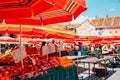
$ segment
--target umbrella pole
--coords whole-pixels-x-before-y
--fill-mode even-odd
[[[61,51],[59,51],[59,57],[61,57]]]
[[[20,19],[20,52],[21,54],[21,50],[22,42],[21,44],[22,39],[21,41],[22,32],[21,21]],[[24,69],[24,67],[23,60],[21,60],[21,64]]]
[[[1,43],[0,45],[0,55],[1,53]]]
[[[48,62],[48,57],[49,57],[47,53],[47,60]]]

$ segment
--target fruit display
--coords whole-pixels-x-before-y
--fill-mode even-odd
[[[26,47],[26,51],[27,55],[38,54],[36,47]]]
[[[1,68],[0,69],[0,80],[27,80],[32,77],[35,77],[39,75],[47,74],[48,72],[48,70],[59,67],[59,66],[63,66],[65,68],[71,66],[73,66],[75,63],[73,61],[66,58],[58,57],[50,57],[47,59],[46,57],[42,57],[37,55],[30,55],[23,59],[23,62],[24,66],[22,66],[20,62],[16,64],[15,65],[13,58],[12,60],[12,56],[5,56],[1,58],[0,59],[5,65],[5,62],[8,63],[12,63],[12,64],[8,66],[8,64],[6,67],[6,65]],[[34,62],[30,59],[32,58],[34,61]],[[6,61],[5,60],[5,58],[7,58]]]
[[[75,62],[74,61],[69,59],[66,57],[54,57],[54,59],[60,63],[60,65],[64,67],[64,68],[69,67],[75,65]]]
[[[0,58],[0,66],[4,65],[8,66],[6,65],[11,65],[15,64],[12,56],[8,55],[1,55]]]
[[[50,58],[47,60],[46,58],[37,56],[29,56],[35,60],[36,64],[33,64],[32,61],[30,61],[28,57],[24,58],[23,62],[24,64],[24,68],[22,67],[20,63],[14,64],[10,66],[5,66],[1,68],[0,69],[0,74],[1,72],[0,76],[0,80],[22,80],[20,79],[25,80],[28,78],[35,77],[39,75],[46,74],[49,69],[54,68],[60,66],[58,62],[51,58]],[[6,57],[9,59],[12,57]],[[8,62],[9,64],[9,60],[7,60]],[[4,61],[3,62],[4,64]]]

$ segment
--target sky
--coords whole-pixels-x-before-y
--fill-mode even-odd
[[[109,17],[120,16],[120,0],[86,0],[87,8],[87,10],[85,11],[77,17],[77,19],[72,21],[71,23],[75,23],[82,22],[86,19],[98,17],[99,18],[103,18],[107,16]]]
[[[106,15],[111,16],[109,17],[114,16],[120,16],[120,0],[86,0],[87,8],[87,10],[81,14],[84,16],[88,16],[89,18],[96,17],[96,16],[100,18],[102,17],[106,17]]]

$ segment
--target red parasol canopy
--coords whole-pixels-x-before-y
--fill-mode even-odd
[[[70,38],[68,39],[76,37],[76,34],[70,32],[70,31],[58,28],[57,26],[53,27],[51,26],[52,27],[48,26],[44,27],[38,27],[32,26],[28,25],[30,26],[26,25],[22,25],[21,28],[21,35],[22,37],[33,38],[63,38],[61,39],[66,38]],[[10,34],[20,34],[20,29],[19,25],[12,25],[8,24],[4,25],[5,24],[1,25],[0,26],[0,33],[3,34],[7,34],[5,33]]]
[[[54,6],[52,5],[54,4],[52,4],[46,0],[0,0],[0,18],[4,19],[7,18],[23,18],[28,17],[35,16],[48,9]]]
[[[7,36],[2,36],[4,37],[0,37],[0,42],[18,42],[18,40]]]
[[[21,27],[21,32],[24,36],[25,34],[28,35],[29,34],[30,35],[34,34],[35,35],[45,35],[47,32],[46,31],[39,28],[33,26],[23,25]],[[8,24],[4,25],[5,24],[1,25],[0,26],[0,34],[7,34],[5,33],[10,34],[20,34],[20,26],[18,25],[12,25]]]
[[[38,44],[44,40],[36,39],[30,39],[26,42],[33,44]]]
[[[20,24],[35,25],[44,25],[56,23],[63,22],[71,21],[73,17],[75,20],[77,16],[81,13],[86,10],[86,6],[85,2],[86,4],[85,0],[61,0],[63,1],[59,0],[48,0],[48,2],[54,5],[52,8],[48,9],[45,11],[40,13],[36,16],[31,18],[26,18],[10,19],[6,19],[6,23],[9,24],[18,24],[22,23]]]

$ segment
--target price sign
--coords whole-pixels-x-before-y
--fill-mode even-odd
[[[20,49],[15,49],[17,50],[12,50],[13,60],[14,58],[15,63],[18,63],[21,59],[20,53]]]
[[[14,50],[12,50],[12,52],[13,58],[15,62],[16,63],[17,63],[22,60],[22,59],[26,57],[26,50],[24,46],[20,46],[22,47]]]
[[[50,44],[50,53],[55,53],[56,52],[55,48],[55,44]]]
[[[42,49],[42,55],[47,55],[48,53],[48,46],[43,46]]]
[[[58,47],[58,51],[63,51],[64,49],[63,50],[63,45],[59,44]]]
[[[20,54],[22,59],[26,57],[27,55],[25,46],[21,46],[20,49]]]

